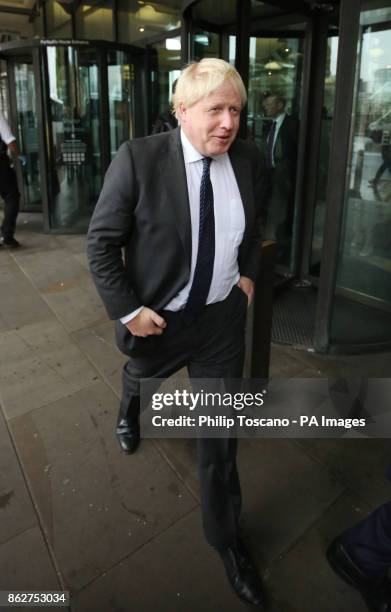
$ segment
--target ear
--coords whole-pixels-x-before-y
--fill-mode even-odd
[[[187,109],[182,101],[179,105],[180,120],[182,124],[187,122]]]

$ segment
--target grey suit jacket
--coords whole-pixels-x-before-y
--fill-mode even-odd
[[[123,144],[108,169],[100,196],[91,220],[87,240],[87,249],[91,272],[98,291],[111,319],[120,319],[143,304],[159,311],[187,284],[190,275],[191,253],[191,225],[186,176],[179,128],[170,132],[133,140]],[[251,142],[236,140],[231,147],[229,154],[244,206],[245,218],[245,232],[239,252],[239,273],[254,279],[257,273],[260,251],[260,213],[265,175],[265,166],[255,145]]]

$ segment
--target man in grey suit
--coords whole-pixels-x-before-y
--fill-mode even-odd
[[[232,66],[220,59],[206,59],[186,67],[178,81],[173,101],[180,127],[169,132],[127,142],[121,146],[107,173],[102,191],[91,221],[88,237],[88,253],[92,275],[110,318],[116,320],[117,345],[129,358],[123,373],[123,392],[116,432],[122,451],[132,454],[139,444],[140,378],[166,378],[186,365],[192,378],[237,378],[242,376],[244,353],[244,335],[247,305],[252,301],[260,253],[260,208],[265,172],[263,163],[254,144],[237,139],[241,110],[246,102],[246,92],[240,76]],[[237,595],[247,603],[263,606],[263,597],[260,580],[240,537],[238,524],[241,504],[240,486],[236,463],[237,440],[233,438],[204,439],[198,438],[197,449],[204,531],[208,541],[221,555],[229,580]]]

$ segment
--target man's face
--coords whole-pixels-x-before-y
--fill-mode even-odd
[[[282,103],[272,96],[269,96],[264,100],[263,105],[265,113],[266,116],[269,117],[274,118],[279,116],[283,111],[283,107]]]
[[[228,78],[214,91],[189,107],[180,106],[180,119],[181,127],[187,137],[196,149],[204,156],[220,155],[228,151],[238,132],[242,102],[240,95],[232,81]]]

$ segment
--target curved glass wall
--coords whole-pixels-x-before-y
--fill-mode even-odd
[[[51,177],[52,196],[50,202],[50,224],[52,228],[65,228],[84,229],[91,215],[101,187],[101,168],[99,118],[99,83],[97,54],[95,49],[68,47],[47,47],[47,58],[50,104],[50,119],[52,152]]]
[[[98,199],[107,167],[122,143],[136,136],[145,134],[146,117],[140,94],[145,78],[143,71],[145,52],[135,47],[95,41],[72,41],[45,39],[4,45],[0,45],[0,50],[7,58],[6,66],[12,103],[13,127],[23,152],[27,158],[27,164],[23,169],[17,168],[22,197],[21,210],[43,210],[45,228],[50,231],[65,233],[81,233],[86,231],[95,205]]]
[[[296,204],[295,197],[298,144],[301,113],[303,49],[303,39],[298,37],[274,37],[262,35],[250,38],[249,64],[248,111],[247,119],[248,135],[254,139],[262,152],[268,166],[268,185],[266,206],[264,207],[263,238],[277,241],[277,263],[290,269],[291,265],[292,238]]]
[[[133,124],[135,108],[134,101],[135,75],[134,66],[129,55],[122,51],[110,51],[108,54],[108,88],[109,110],[110,138],[110,159],[113,159],[120,145],[127,140],[133,138],[134,134]]]
[[[337,278],[336,295],[331,328],[331,341],[340,344],[356,344],[379,343],[391,340],[391,116],[391,7],[374,10],[365,10],[361,13],[355,96],[351,133],[350,158],[347,175],[343,225]]]
[[[175,80],[179,77],[182,65],[181,54],[181,39],[179,35],[175,37],[171,37],[150,45],[150,69],[151,97],[150,101],[151,107],[151,115],[152,125],[150,126],[149,133],[152,129],[158,116],[169,111],[171,106],[172,90]]]

